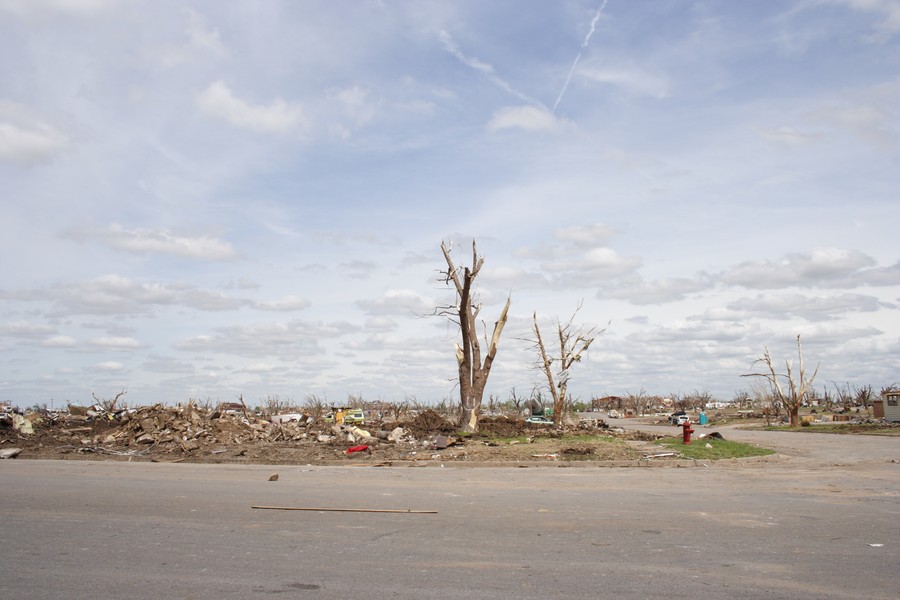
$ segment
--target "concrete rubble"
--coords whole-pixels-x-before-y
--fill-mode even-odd
[[[500,416],[483,417],[480,423],[481,434],[474,436],[461,435],[456,425],[433,410],[427,409],[411,415],[405,420],[368,420],[364,423],[339,425],[298,412],[266,416],[242,406],[213,408],[189,403],[182,405],[156,405],[107,411],[97,405],[86,407],[72,406],[66,411],[41,411],[23,415],[13,413],[0,416],[0,449],[11,457],[16,449],[25,457],[102,456],[170,462],[213,462],[326,463],[330,461],[376,461],[379,466],[395,461],[413,462],[450,460],[469,461],[485,460],[485,448],[523,448],[512,456],[526,457],[535,451],[524,448],[538,439],[561,435],[556,429],[526,423],[520,418]],[[617,437],[602,420],[589,420],[566,427],[568,432]],[[563,448],[566,459],[583,458],[571,448]],[[616,447],[610,446],[619,458],[625,451]]]

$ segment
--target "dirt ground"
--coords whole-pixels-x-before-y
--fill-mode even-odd
[[[632,461],[660,450],[649,444],[660,435],[608,426],[603,420],[587,421],[557,429],[506,417],[482,417],[477,434],[462,436],[455,425],[429,409],[411,419],[389,422],[377,421],[355,426],[338,426],[325,422],[276,424],[253,415],[221,414],[192,407],[155,406],[117,415],[104,415],[88,418],[34,419],[32,435],[14,429],[8,421],[0,421],[0,449],[21,448],[20,458],[57,459],[102,459],[163,462],[272,464],[315,464],[474,463],[518,463],[584,461]]]

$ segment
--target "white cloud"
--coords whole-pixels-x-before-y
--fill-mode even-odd
[[[875,26],[876,32],[869,37],[874,41],[883,42],[900,32],[900,4],[894,0],[824,0],[831,3],[843,5],[857,10],[874,14],[880,19]]]
[[[597,65],[581,66],[578,75],[592,82],[611,85],[624,90],[629,93],[650,96],[660,99],[666,98],[668,94],[668,85],[664,78],[636,67],[602,67]]]
[[[710,288],[710,283],[702,279],[672,278],[665,278],[660,280],[623,283],[597,293],[599,298],[609,298],[626,300],[638,305],[660,304],[684,300],[690,294]]]
[[[307,127],[303,109],[299,104],[286,102],[279,98],[268,105],[254,105],[236,96],[224,82],[220,80],[211,84],[197,95],[197,104],[201,111],[208,115],[222,119],[237,127],[263,133],[287,133]]]
[[[822,134],[805,133],[788,126],[783,126],[775,129],[769,128],[758,127],[754,130],[766,141],[774,144],[791,147],[803,146],[818,141],[822,138]]]
[[[221,39],[219,29],[208,26],[205,17],[200,13],[192,9],[188,8],[189,23],[186,29],[186,33],[189,41],[189,45],[193,48],[206,51],[217,56],[223,56],[228,53]]]
[[[410,316],[431,314],[434,310],[434,303],[413,290],[401,289],[392,289],[386,291],[382,297],[372,300],[356,302],[357,306],[364,310],[370,315],[377,315],[381,316],[392,315],[410,317]]]
[[[93,368],[98,371],[105,372],[117,372],[123,370],[124,366],[123,364],[115,361],[106,361],[104,362],[96,363]]]
[[[745,298],[729,303],[727,309],[741,313],[731,317],[754,318],[766,318],[784,320],[799,318],[812,321],[836,320],[850,313],[876,311],[883,307],[883,303],[873,296],[846,293],[842,294],[810,297],[802,294],[762,294],[752,298]]]
[[[236,257],[236,253],[230,244],[219,239],[207,236],[192,237],[177,235],[166,229],[159,230],[139,229],[127,230],[116,224],[112,224],[108,229],[74,228],[63,231],[60,236],[80,241],[96,241],[114,248],[138,254],[152,253],[207,260],[229,260]]]
[[[170,68],[194,61],[195,62],[208,58],[219,59],[228,55],[228,51],[222,40],[218,28],[209,26],[204,15],[190,8],[185,9],[188,22],[184,29],[185,39],[184,44],[148,48],[144,53],[147,60],[160,63],[166,68]]]
[[[39,118],[29,108],[16,103],[0,101],[0,160],[27,167],[50,161],[70,145],[70,140],[68,136]]]
[[[533,106],[512,106],[503,108],[494,113],[487,125],[487,130],[493,132],[509,129],[522,129],[528,131],[537,131],[558,132],[567,128],[571,127],[571,122],[556,116],[545,108]]]
[[[569,258],[545,262],[540,266],[547,272],[558,274],[556,280],[563,285],[578,287],[602,286],[609,285],[612,280],[635,273],[642,263],[640,257],[625,257],[609,247],[596,247]]]
[[[61,335],[59,336],[54,336],[46,339],[41,342],[42,346],[50,348],[70,348],[78,346],[74,337]]]
[[[142,344],[136,339],[129,337],[102,337],[90,339],[85,343],[92,347],[123,351],[134,350],[141,348]]]
[[[719,279],[724,283],[758,289],[768,289],[790,287],[850,286],[854,284],[854,277],[859,276],[862,270],[875,264],[875,260],[860,251],[831,248],[825,248],[806,253],[790,254],[777,261],[744,262],[720,274]]]
[[[83,281],[57,284],[47,288],[14,292],[2,292],[0,296],[5,298],[52,303],[58,312],[67,314],[122,315],[148,315],[157,307],[184,306],[206,311],[217,311],[237,309],[250,304],[249,300],[231,297],[215,291],[207,290],[180,283],[142,282],[117,275],[107,275]]]
[[[24,321],[19,321],[15,322],[8,322],[0,325],[0,336],[29,339],[42,337],[55,332],[55,328],[49,325]]]
[[[178,342],[175,347],[182,350],[228,354],[246,357],[255,357],[266,356],[287,359],[295,359],[300,356],[312,356],[324,353],[319,342],[339,337],[358,330],[359,327],[343,322],[328,323],[294,320],[287,322],[266,322],[221,328],[216,335],[201,335]]]
[[[270,301],[255,302],[253,306],[259,310],[280,311],[294,311],[307,309],[312,303],[307,299],[292,295],[290,295],[279,299]]]
[[[611,238],[618,233],[615,229],[605,224],[597,223],[598,224],[576,226],[558,229],[554,232],[554,236],[557,240],[570,243],[577,246],[595,246],[608,243]]]
[[[0,10],[5,10],[21,16],[29,17],[38,16],[46,16],[54,14],[90,15],[101,12],[122,4],[122,0],[0,0]]]
[[[375,107],[371,99],[371,92],[359,86],[354,86],[339,91],[336,95],[336,99],[342,108],[345,115],[351,119],[355,125],[360,126],[370,122],[374,117],[376,112]]]
[[[893,111],[873,104],[867,104],[865,100],[856,100],[845,103],[830,106],[816,111],[815,116],[835,127],[839,127],[880,148],[890,148],[896,143],[897,136]]]
[[[708,342],[731,343],[743,341],[752,332],[754,328],[743,323],[735,322],[726,323],[703,321],[692,321],[687,320],[676,322],[670,325],[655,328],[629,335],[629,339],[646,343],[658,344],[682,342]]]

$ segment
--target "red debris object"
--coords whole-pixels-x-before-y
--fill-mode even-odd
[[[370,450],[368,445],[359,445],[348,448],[346,452],[348,454],[350,454],[358,452],[366,451]]]

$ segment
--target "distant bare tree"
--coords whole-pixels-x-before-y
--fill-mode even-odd
[[[517,415],[521,414],[522,407],[524,402],[525,402],[525,398],[521,397],[517,394],[516,388],[517,387],[513,386],[510,391],[509,396],[509,403],[515,414]]]
[[[855,399],[857,405],[862,405],[866,409],[866,413],[869,418],[873,415],[870,409],[875,398],[874,390],[871,385],[867,385],[856,388]]]
[[[441,248],[447,264],[447,271],[441,271],[443,281],[448,284],[452,282],[455,288],[457,301],[455,306],[439,308],[439,313],[447,316],[459,326],[461,342],[456,344],[461,417],[460,425],[462,432],[476,432],[478,427],[478,419],[483,399],[484,389],[497,351],[500,337],[507,320],[510,303],[509,297],[499,318],[495,323],[490,341],[486,339],[487,353],[482,361],[481,350],[477,328],[477,321],[481,305],[474,300],[474,283],[484,263],[484,258],[478,255],[474,239],[472,245],[472,267],[456,267],[451,257],[451,248],[442,241]]]
[[[807,377],[804,365],[800,336],[797,336],[798,372],[794,372],[791,359],[785,362],[785,373],[778,373],[767,347],[765,349],[763,356],[756,360],[752,366],[760,365],[764,367],[763,372],[752,372],[741,376],[745,377],[762,377],[768,382],[775,405],[783,407],[790,417],[790,427],[799,427],[799,410],[810,389],[818,370],[818,365],[811,377]],[[784,381],[787,385],[787,389],[782,385]]]
[[[625,397],[625,401],[626,407],[632,409],[638,416],[644,416],[650,406],[652,399],[643,388],[636,394],[628,392]]]
[[[751,407],[751,398],[749,392],[742,390],[735,392],[733,400],[733,404],[735,404],[739,410]]]
[[[129,392],[124,389],[116,394],[114,398],[108,399],[99,397],[92,391],[92,396],[98,405],[102,408],[104,412],[111,413],[116,412],[117,403]]]
[[[427,402],[419,400],[416,395],[407,395],[404,402],[410,409],[418,413],[420,413],[428,409],[430,406]]]
[[[692,409],[696,409],[705,410],[706,405],[713,400],[711,393],[706,390],[703,391],[695,390],[690,394],[686,394],[684,398],[688,406]]]
[[[849,381],[842,386],[835,382],[832,382],[835,389],[835,398],[834,403],[838,405],[844,411],[848,411],[854,405],[855,395],[851,388]]]
[[[273,396],[266,396],[262,402],[262,410],[264,415],[271,416],[290,411],[296,407],[292,399],[288,398],[281,399],[277,394]]]
[[[396,401],[387,403],[385,407],[389,415],[395,420],[400,420],[409,412],[409,402],[404,400],[405,401]]]
[[[455,411],[454,403],[449,397],[443,397],[433,408],[433,410],[440,415],[448,417]]]
[[[556,426],[561,424],[568,402],[571,406],[571,400],[567,394],[567,387],[570,380],[570,370],[574,363],[579,362],[596,338],[594,334],[595,328],[584,329],[584,325],[574,326],[574,319],[581,307],[580,303],[565,325],[557,318],[555,331],[559,354],[549,353],[540,331],[536,311],[533,315],[534,348],[540,353],[538,367],[545,377],[552,397],[554,406],[553,419]]]
[[[672,401],[673,408],[679,411],[686,411],[690,409],[691,405],[691,400],[689,396],[685,394],[670,394],[669,397]]]
[[[325,414],[328,405],[326,398],[321,398],[315,394],[306,394],[304,401],[304,407],[310,417],[315,421],[320,420]]]

